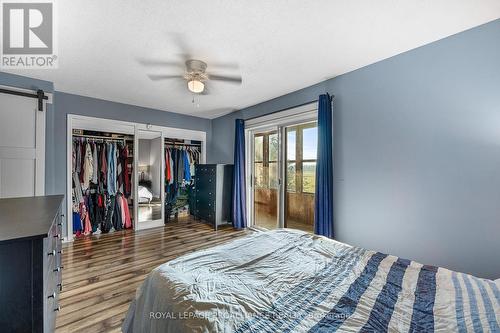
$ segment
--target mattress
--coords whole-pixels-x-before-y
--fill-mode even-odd
[[[233,242],[183,256],[164,264],[153,270],[139,288],[131,304],[122,328],[124,332],[358,332],[433,332],[499,332],[500,308],[500,282],[480,278],[344,244],[327,238],[293,230],[280,229],[275,231],[258,232]]]

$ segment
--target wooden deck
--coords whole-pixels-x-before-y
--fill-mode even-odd
[[[80,239],[63,246],[63,281],[64,289],[60,296],[61,310],[57,316],[56,332],[120,332],[122,322],[137,288],[151,270],[163,263],[190,252],[220,244],[245,235],[248,231],[236,231],[231,228],[220,229],[217,233],[208,225],[187,218],[176,222],[171,222],[164,227],[135,232],[131,230]]]

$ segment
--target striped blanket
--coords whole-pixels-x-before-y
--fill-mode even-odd
[[[500,283],[432,266],[424,265],[397,257],[346,245],[332,240],[302,232],[284,229],[257,233],[230,243],[184,256],[160,266],[151,273],[137,292],[123,325],[123,332],[377,332],[500,332]]]

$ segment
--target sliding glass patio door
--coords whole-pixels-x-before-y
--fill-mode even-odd
[[[286,188],[284,188],[284,227],[298,229],[310,232],[313,232],[314,226],[314,200],[317,145],[317,122],[309,122],[311,123],[299,124],[285,127],[286,139],[284,143],[286,147],[284,150],[286,163],[285,180]]]
[[[278,127],[274,127],[252,132],[252,139],[253,149],[252,160],[252,180],[252,192],[253,202],[251,215],[253,216],[255,226],[271,229],[279,227],[279,207],[280,175],[280,144],[279,146],[280,138]]]
[[[251,225],[268,229],[287,227],[312,232],[314,220],[314,205],[315,177],[317,146],[317,121],[310,121],[269,127],[249,131],[248,136],[249,152],[248,156],[249,160],[247,167],[250,172],[251,189],[249,198],[250,206],[249,219]]]

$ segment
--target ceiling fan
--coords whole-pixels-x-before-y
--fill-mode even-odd
[[[188,90],[197,94],[207,94],[206,87],[205,87],[208,81],[221,81],[236,84],[241,84],[242,80],[241,76],[228,76],[212,74],[206,72],[207,64],[201,60],[189,59],[185,62],[186,69],[184,75],[147,75],[152,81],[171,79],[184,79],[187,83]]]

